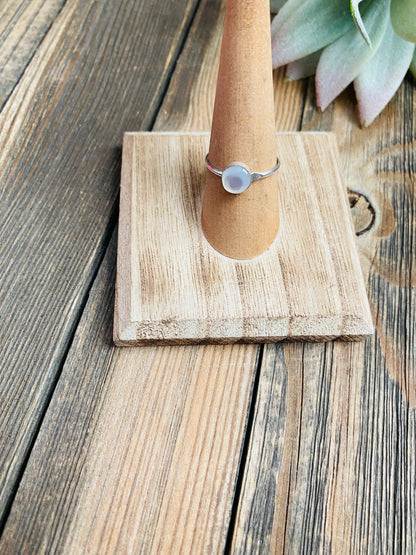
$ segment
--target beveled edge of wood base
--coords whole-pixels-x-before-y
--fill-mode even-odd
[[[285,342],[326,342],[334,340],[339,340],[347,342],[358,342],[374,334],[374,327],[360,321],[354,328],[354,335],[341,334],[341,333],[330,335],[324,333],[315,335],[301,335],[297,336],[281,335],[272,335],[269,333],[263,336],[258,336],[252,335],[247,337],[243,336],[231,337],[209,335],[202,337],[191,337],[186,332],[188,328],[202,328],[204,322],[191,321],[184,323],[183,329],[171,328],[163,322],[151,322],[151,330],[162,330],[167,337],[160,335],[157,337],[152,337],[152,333],[147,339],[148,328],[145,334],[141,334],[140,329],[147,327],[145,322],[139,328],[133,324],[129,327],[121,331],[120,335],[117,335],[117,329],[114,330],[114,344],[119,347],[129,347],[154,345],[167,346],[192,345],[202,345],[211,344],[215,345],[232,344],[261,344]],[[327,323],[331,326],[330,319]]]
[[[335,138],[331,133],[290,133],[278,134],[280,148],[288,141],[304,142],[306,150],[317,141],[319,152],[323,149],[331,154],[332,174],[325,185],[335,187],[332,193],[340,204],[341,216],[330,210],[323,217],[345,219],[341,234],[337,241],[342,241],[344,251],[350,259],[351,275],[335,278],[354,281],[353,294],[361,300],[354,303],[354,310],[328,311],[324,314],[305,313],[292,306],[292,310],[280,315],[231,315],[226,318],[197,317],[193,318],[160,317],[136,319],[132,316],[134,299],[140,299],[143,293],[139,283],[134,280],[132,266],[138,266],[139,253],[134,249],[156,249],[158,229],[169,229],[169,222],[151,224],[139,218],[152,212],[151,204],[156,202],[158,210],[163,203],[158,195],[171,194],[175,187],[169,175],[169,187],[158,190],[137,175],[135,164],[139,168],[138,172],[146,172],[145,157],[150,155],[170,160],[170,156],[166,154],[166,149],[173,148],[176,159],[172,164],[178,164],[178,144],[190,149],[191,155],[185,152],[185,158],[192,158],[193,143],[201,150],[201,141],[208,143],[209,133],[150,133],[126,133],[123,148],[123,160],[121,189],[118,264],[114,322],[114,343],[119,346],[214,344],[247,343],[270,343],[285,341],[327,341],[335,339],[350,341],[360,340],[373,334],[374,329],[356,248],[348,201],[336,158],[338,154]],[[180,222],[179,226],[191,229],[194,261],[195,267],[200,269],[208,256],[207,268],[218,256],[222,266],[248,266],[259,263],[264,258],[268,271],[274,273],[274,267],[270,270],[270,255],[266,254],[251,261],[239,261],[228,259],[217,253],[208,244],[200,228],[200,222]],[[187,189],[187,195],[195,197],[189,206],[193,206],[191,219],[200,214],[203,186],[200,182],[195,189]],[[135,197],[137,187],[141,187],[150,206],[137,208]],[[272,256],[279,252],[280,235],[286,231],[284,225],[276,241],[269,250]],[[139,234],[145,243],[135,241],[133,227],[143,225]],[[205,298],[206,292],[194,295],[193,303],[197,306]],[[152,268],[149,273],[163,279],[165,271]],[[139,153],[138,143],[142,146],[151,142],[151,148]],[[312,171],[322,171],[328,165],[328,158],[320,169],[314,167]],[[147,269],[135,267],[136,276]],[[308,221],[301,214],[297,214],[299,222]],[[205,167],[202,162],[201,175],[198,180],[203,179]],[[146,244],[146,232],[154,224]],[[148,297],[143,296],[143,305],[148,304]],[[322,290],[328,289],[328,284],[323,282]],[[160,303],[156,298],[153,303],[159,308]],[[186,280],[180,285],[187,290]],[[247,288],[240,284],[245,296]],[[276,255],[276,265],[282,266]],[[318,266],[311,264],[309,272]],[[310,198],[305,204],[309,211]],[[151,164],[154,179],[154,160]],[[140,156],[140,164],[134,161]],[[183,260],[179,258],[179,265],[183,265]],[[196,158],[201,159],[201,151]],[[322,175],[314,178],[322,180]],[[267,272],[263,279],[268,280]],[[150,256],[153,261],[158,257]]]

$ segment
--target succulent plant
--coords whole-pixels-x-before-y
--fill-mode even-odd
[[[287,65],[286,78],[292,80],[315,75],[317,106],[323,110],[353,81],[357,99],[361,124],[366,127],[374,120],[394,95],[409,69],[416,78],[416,0],[271,0],[271,10],[278,13],[272,23],[273,67]]]

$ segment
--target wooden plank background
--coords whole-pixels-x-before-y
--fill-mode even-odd
[[[313,83],[309,84],[301,129],[332,131],[336,134],[342,157],[344,175],[348,186],[353,190],[354,216],[363,272],[368,285],[368,293],[377,333],[373,338],[358,344],[278,345],[265,347],[251,436],[233,539],[235,552],[292,552],[413,553],[416,547],[416,441],[415,246],[416,242],[415,209],[415,119],[416,97],[414,84],[406,79],[399,92],[381,116],[367,129],[359,129],[355,103],[349,90],[322,115],[315,110]]]
[[[109,240],[114,223],[119,182],[120,148],[123,130],[130,128],[148,128],[153,120],[194,12],[196,0],[170,2],[162,7],[159,2],[110,2],[70,0],[62,9],[0,114],[0,227],[2,270],[0,277],[1,364],[0,387],[0,478],[2,486],[0,494],[0,514],[5,515],[27,454],[54,389],[92,282]],[[37,2],[33,2],[33,16],[37,13]]]
[[[173,6],[154,2],[104,5],[67,1],[2,112],[1,137],[2,229],[1,257],[7,271],[0,276],[2,332],[1,416],[3,445],[0,453],[4,528],[0,549],[6,552],[124,552],[219,552],[225,548],[237,552],[414,552],[416,503],[415,268],[415,88],[407,80],[385,112],[368,130],[359,129],[350,90],[323,114],[315,112],[312,83],[283,83],[282,72],[276,72],[276,121],[278,130],[331,130],[336,133],[347,183],[355,193],[351,196],[362,265],[378,335],[364,343],[294,344],[290,345],[116,349],[111,344],[115,255],[113,206],[116,200],[121,132],[150,126],[184,36],[188,36],[153,128],[159,130],[208,130],[212,108],[223,4],[222,0],[201,0],[193,22],[194,2]],[[139,43],[157,52],[149,67],[145,63],[132,72],[132,48]],[[56,191],[56,175],[61,176],[62,187]],[[166,17],[154,17],[166,7]],[[119,67],[120,79],[110,79]]]
[[[12,2],[1,2],[0,7],[0,108],[3,106],[34,54],[66,0],[16,0]]]

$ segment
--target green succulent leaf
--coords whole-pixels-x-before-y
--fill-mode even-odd
[[[374,48],[370,49],[363,40],[358,30],[354,27],[324,49],[320,58],[316,73],[316,82],[317,104],[323,110],[354,80],[374,54],[384,35],[390,15],[390,0],[376,0],[368,5],[364,11],[363,20]]]
[[[291,81],[300,79],[312,76],[315,72],[317,67],[322,50],[319,50],[303,58],[301,58],[292,62],[287,65],[286,74],[286,81]]]
[[[391,0],[391,22],[396,33],[402,38],[407,41],[416,42],[416,0]]]
[[[365,66],[354,81],[354,86],[358,103],[361,124],[366,127],[373,121],[389,102],[399,87],[406,74],[413,57],[415,49],[415,44],[404,40],[395,33],[389,20],[383,39],[374,55]]]
[[[328,45],[354,26],[347,0],[288,0],[282,7],[272,23],[273,66],[278,67],[308,55]]]
[[[273,13],[277,13],[281,8],[286,1],[287,0],[270,0],[270,11]]]
[[[359,5],[362,0],[350,0],[350,10],[357,28],[361,34],[367,44],[371,47],[371,41],[369,36],[363,23],[361,15],[359,9]]]

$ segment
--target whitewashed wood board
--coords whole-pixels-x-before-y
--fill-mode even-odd
[[[283,133],[277,135],[278,154],[282,163],[279,171],[280,187],[281,226],[275,242],[262,256],[246,261],[229,259],[216,252],[203,237],[200,220],[205,174],[204,158],[208,147],[209,133],[127,133],[124,138],[121,189],[114,338],[116,345],[202,343],[273,342],[285,339],[302,340],[356,339],[372,334],[373,326],[356,247],[346,191],[339,168],[337,147],[334,135],[327,133]]]

